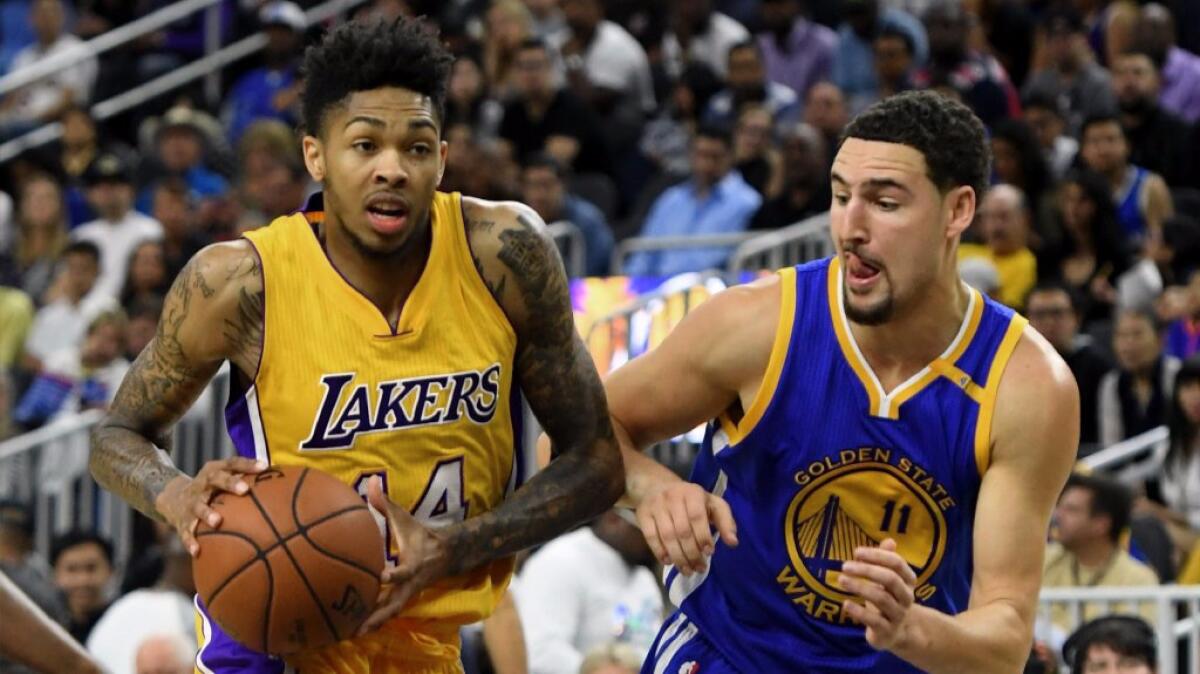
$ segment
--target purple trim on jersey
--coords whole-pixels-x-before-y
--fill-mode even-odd
[[[250,417],[247,399],[245,395],[236,396],[236,391],[231,388],[230,393],[230,399],[226,405],[225,414],[226,424],[228,433],[239,456],[250,458],[256,458],[256,452],[253,428]]]
[[[285,664],[282,660],[252,650],[244,646],[225,633],[208,614],[201,599],[197,596],[195,600],[195,606],[202,615],[205,625],[210,631],[209,638],[197,654],[196,661],[201,672],[211,671],[215,674],[282,674],[285,670]]]

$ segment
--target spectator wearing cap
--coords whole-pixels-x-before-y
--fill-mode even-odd
[[[1154,63],[1160,64],[1162,84],[1159,94],[1160,103],[1165,109],[1174,113],[1190,123],[1200,123],[1200,55],[1187,51],[1176,44],[1176,24],[1171,12],[1160,3],[1149,3],[1142,8],[1135,26],[1136,44],[1144,45],[1153,55]]]
[[[590,276],[602,276],[608,272],[613,245],[613,234],[600,209],[584,199],[568,191],[566,180],[566,171],[562,164],[545,154],[532,155],[526,163],[522,173],[523,200],[539,214],[546,223],[562,221],[568,222],[580,229],[584,238],[586,250],[585,273]]]
[[[721,77],[727,76],[727,57],[729,48],[752,37],[741,23],[715,9],[713,0],[669,0],[668,5],[668,28],[662,39],[662,56],[667,74],[673,78],[678,76],[689,62],[703,62]]]
[[[83,174],[94,159],[102,153],[116,154],[130,165],[134,165],[136,156],[132,149],[120,141],[102,139],[95,121],[86,107],[72,104],[63,111],[59,119],[63,130],[61,141],[50,147],[48,160],[55,166],[55,172],[63,175],[68,218],[71,227],[75,227],[95,217],[87,202],[83,187]]]
[[[197,200],[219,198],[228,193],[230,186],[226,179],[205,165],[206,154],[211,149],[206,125],[213,120],[205,114],[187,107],[177,106],[163,115],[154,134],[155,156],[143,169],[150,169],[156,177],[162,174],[183,179]],[[147,186],[138,197],[137,208],[141,213],[148,213],[152,210],[153,190]]]
[[[1057,182],[1063,178],[1075,160],[1079,147],[1078,140],[1066,133],[1066,117],[1062,106],[1057,97],[1046,93],[1032,92],[1025,95],[1022,101],[1023,118],[1037,137],[1039,148],[1047,162],[1054,181]]]
[[[1114,112],[1116,105],[1109,73],[1097,63],[1088,45],[1082,19],[1072,7],[1063,5],[1055,7],[1046,13],[1043,19],[1046,49],[1046,67],[1033,73],[1027,80],[1024,89],[1026,95],[1036,93],[1066,101],[1069,127],[1076,130],[1084,118],[1097,114]]]
[[[872,42],[885,27],[902,31],[910,37],[913,43],[915,64],[919,67],[926,63],[929,53],[929,44],[925,28],[919,20],[912,15],[895,7],[893,3],[876,0],[847,0],[843,3],[845,19],[838,29],[838,41],[832,65],[831,79],[849,100],[852,112],[856,114],[880,97]]]
[[[276,119],[291,125],[298,121],[298,102],[301,83],[298,75],[300,50],[307,23],[303,10],[297,5],[286,0],[278,0],[267,4],[259,11],[259,22],[267,37],[262,66],[249,71],[236,82],[228,95],[222,115],[231,140],[236,144],[250,124],[259,119]]]
[[[244,207],[251,212],[244,215],[244,219],[264,225],[276,218],[299,210],[310,189],[311,179],[304,165],[299,145],[292,130],[281,122],[269,119],[252,124],[242,138],[238,148],[240,170],[237,191]]]
[[[163,234],[161,223],[133,209],[134,193],[132,170],[117,154],[102,154],[89,167],[84,176],[88,199],[98,218],[75,229],[72,233],[73,240],[92,242],[100,251],[100,274],[96,290],[100,295],[116,298],[124,284],[127,263],[130,254],[139,242],[145,239],[161,239]]]
[[[88,325],[94,317],[116,306],[115,298],[97,290],[101,261],[101,253],[97,245],[89,241],[76,241],[65,247],[54,283],[57,299],[43,306],[36,314],[25,343],[25,367],[34,372],[41,371],[45,360],[57,351],[79,345],[82,341]]]
[[[1113,66],[1113,84],[1119,108],[1121,122],[1129,144],[1130,162],[1160,175],[1171,187],[1193,185],[1197,179],[1191,174],[1194,148],[1192,141],[1193,130],[1190,125],[1174,114],[1164,109],[1159,102],[1161,87],[1161,64],[1155,63],[1150,50],[1128,50],[1117,57]]]
[[[767,78],[772,82],[787,86],[800,98],[805,97],[809,89],[816,82],[829,79],[838,37],[832,30],[809,20],[804,14],[804,3],[800,0],[766,0],[760,4],[760,13],[764,30],[757,37]]]

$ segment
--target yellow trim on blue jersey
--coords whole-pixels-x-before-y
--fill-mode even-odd
[[[973,381],[969,375],[951,363],[940,359],[935,361],[930,365],[937,374],[950,380],[972,399],[977,403],[981,403],[983,399],[983,388]]]
[[[980,477],[984,474],[990,464],[991,452],[991,427],[1001,378],[1009,360],[1028,322],[1024,317],[1014,314],[1007,328],[1003,338],[992,360],[987,376],[975,429],[975,458]]]
[[[722,413],[719,418],[722,427],[728,436],[731,445],[739,442],[749,434],[760,420],[774,397],[791,342],[796,306],[796,289],[795,268],[789,267],[778,271],[781,292],[780,301],[780,310],[771,352],[766,370],[758,390],[752,402],[739,422],[734,424],[727,413]]]
[[[899,418],[899,412],[902,405],[938,379],[941,375],[935,365],[948,365],[955,370],[954,365],[972,342],[981,322],[986,302],[977,290],[969,288],[969,300],[966,315],[954,339],[943,353],[935,360],[890,392],[885,392],[880,382],[861,353],[850,331],[849,323],[842,304],[842,276],[840,272],[840,258],[834,258],[830,263],[827,287],[830,310],[836,336],[845,359],[857,375],[868,395],[870,415],[894,420]]]

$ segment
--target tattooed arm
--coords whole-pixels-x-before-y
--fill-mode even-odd
[[[244,459],[209,462],[193,480],[182,473],[159,447],[165,446],[172,425],[189,408],[226,358],[249,377],[256,373],[262,327],[263,284],[258,258],[248,241],[213,245],[197,253],[176,279],[166,299],[155,338],[144,349],[127,374],[105,419],[93,433],[89,468],[97,481],[146,515],[175,526],[192,552],[198,551],[190,532],[197,518],[216,516],[206,505],[213,489],[240,490],[238,473],[255,471],[255,462]]]

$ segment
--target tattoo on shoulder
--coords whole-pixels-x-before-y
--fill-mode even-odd
[[[565,277],[557,257],[534,221],[525,214],[519,214],[517,220],[523,226],[502,231],[499,236],[502,246],[498,256],[512,271],[536,333],[543,339],[557,343],[568,343],[575,328],[572,314],[561,310],[561,304],[569,295]]]

